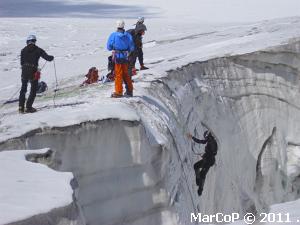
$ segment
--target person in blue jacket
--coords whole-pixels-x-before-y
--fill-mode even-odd
[[[123,20],[117,20],[117,31],[113,32],[109,37],[107,43],[107,49],[112,52],[113,60],[115,64],[114,68],[115,74],[115,92],[110,96],[116,98],[123,96],[123,79],[126,84],[126,91],[125,96],[132,97],[133,95],[133,87],[131,79],[128,73],[128,65],[129,63],[128,58],[128,54],[135,49],[134,43],[132,37],[129,33],[125,32],[124,28],[125,24]]]

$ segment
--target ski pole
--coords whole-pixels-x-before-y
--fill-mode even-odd
[[[55,100],[56,96],[56,93],[58,89],[58,85],[57,74],[56,69],[55,60],[53,60],[54,69],[55,79],[56,85],[54,90],[53,103],[55,108],[56,106]]]

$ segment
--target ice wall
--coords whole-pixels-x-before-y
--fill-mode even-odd
[[[1,144],[0,149],[17,148],[27,148],[31,149],[49,147],[56,152],[54,168],[64,171],[72,171],[77,179],[77,203],[81,208],[86,224],[148,224],[190,224],[190,214],[199,212],[211,214],[219,212],[227,213],[234,212],[238,213],[268,211],[269,205],[299,198],[299,168],[296,164],[299,160],[300,107],[299,96],[300,43],[296,40],[288,44],[243,55],[218,58],[202,62],[196,62],[172,71],[168,71],[168,75],[152,81],[147,89],[147,93],[131,103],[141,117],[141,122],[130,122],[115,120],[106,120],[81,124],[65,128],[55,128],[47,130],[38,130],[23,137]],[[191,151],[201,152],[204,148],[187,140],[185,133],[190,132],[199,138],[207,128],[211,129],[218,141],[219,151],[216,158],[216,165],[212,167],[207,175],[202,196],[197,195],[193,165],[200,158]]]
[[[158,114],[167,126],[165,130],[171,155],[172,161],[169,167],[169,173],[173,180],[168,183],[171,196],[184,224],[188,224],[190,212],[198,211],[210,214],[221,212],[238,212],[242,214],[248,212],[267,211],[270,204],[298,198],[299,194],[299,186],[295,185],[299,182],[299,168],[295,166],[295,161],[299,160],[299,145],[291,143],[299,143],[300,121],[299,83],[300,47],[299,42],[295,41],[290,44],[244,55],[219,58],[203,62],[196,62],[174,71],[170,71],[168,77],[162,78],[152,83],[150,91],[152,98],[147,104],[151,107],[155,101],[159,108],[165,109]],[[202,197],[197,197],[193,168],[193,164],[199,159],[191,150],[191,147],[199,151],[199,146],[189,143],[184,136],[187,131],[193,132],[195,136],[201,137],[206,128],[212,129],[218,141],[219,149],[215,166],[209,170]],[[289,176],[288,169],[294,169],[293,177]],[[288,157],[293,153],[294,158]]]

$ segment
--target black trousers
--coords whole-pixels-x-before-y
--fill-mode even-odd
[[[144,59],[143,56],[143,52],[142,48],[137,48],[137,55],[139,62],[140,66],[143,66],[144,65],[143,60]]]
[[[138,58],[140,66],[144,65],[143,60],[144,59],[143,56],[143,52],[142,48],[137,48],[130,54],[129,59],[129,67],[133,68],[134,66],[135,68],[136,60]]]
[[[197,184],[199,188],[198,193],[200,196],[202,193],[204,184],[206,176],[211,166],[213,166],[215,162],[215,158],[214,157],[208,158],[203,157],[200,161],[199,161],[194,164],[194,168],[196,177],[196,184]]]
[[[38,85],[38,80],[30,80],[22,78],[21,80],[22,82],[22,86],[20,91],[19,102],[19,107],[25,108],[24,107],[26,99],[26,95],[28,83],[29,81],[31,84],[30,94],[26,103],[26,108],[31,108],[36,96],[37,89]]]
[[[129,54],[128,59],[129,63],[128,70],[129,76],[132,77],[132,69],[136,67],[135,66],[137,54],[136,50],[135,50]]]

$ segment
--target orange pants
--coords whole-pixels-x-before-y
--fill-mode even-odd
[[[115,64],[115,93],[121,95],[123,95],[123,80],[127,85],[128,89],[127,91],[131,93],[132,93],[133,89],[133,87],[131,79],[128,73],[128,64]]]

